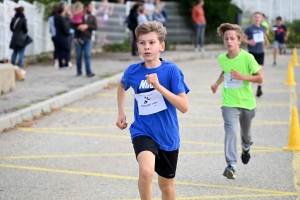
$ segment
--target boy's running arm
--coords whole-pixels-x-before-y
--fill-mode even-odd
[[[215,83],[211,86],[211,88],[213,92],[214,94],[218,88],[219,85],[224,82],[224,71],[222,71],[219,77]]]
[[[231,77],[237,80],[243,80],[248,81],[254,83],[262,83],[263,81],[263,76],[261,68],[259,71],[251,76],[248,76],[240,73],[234,70],[231,71]]]
[[[124,108],[126,97],[126,91],[124,89],[124,85],[120,82],[118,86],[117,94],[118,108],[118,119],[116,123],[117,126],[122,130],[126,128],[127,126],[125,113]]]
[[[269,45],[269,41],[266,33],[264,33],[264,37],[265,45],[268,46]]]
[[[187,96],[185,92],[183,92],[177,95],[174,94],[161,85],[158,80],[157,74],[154,73],[146,76],[148,83],[153,85],[154,88],[158,91],[174,106],[183,113],[187,112],[188,110],[188,103]]]

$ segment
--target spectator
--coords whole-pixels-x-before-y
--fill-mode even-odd
[[[93,31],[97,30],[97,24],[95,16],[92,15],[93,6],[91,2],[88,2],[84,3],[84,11],[83,24],[79,25],[76,30],[82,31],[83,37],[83,44],[77,44],[75,45],[76,53],[77,76],[81,76],[82,74],[82,52],[84,52],[85,66],[86,73],[87,77],[92,77],[95,75],[91,70],[91,64],[90,57],[92,45],[92,43],[91,39]]]
[[[58,60],[57,49],[57,45],[55,41],[55,39],[56,31],[54,23],[54,16],[56,15],[58,8],[58,6],[54,6],[52,9],[50,16],[48,19],[48,21],[50,29],[51,38],[53,43],[54,49],[53,53],[54,63],[54,67],[57,68],[58,68]]]
[[[158,5],[155,10],[155,12],[153,16],[153,19],[156,21],[161,23],[161,25],[162,23],[165,28],[166,24],[166,19],[162,13],[163,9],[164,8],[160,5]]]
[[[159,6],[159,4],[162,8],[162,13],[166,20],[167,22],[168,17],[167,12],[165,6],[165,2],[161,2],[160,0],[155,0],[154,3],[155,7]]]
[[[155,7],[153,3],[152,4],[152,0],[148,0],[148,1],[144,3],[144,7],[147,11],[147,16],[149,21],[152,21],[153,19],[153,15],[155,11]]]
[[[195,38],[195,50],[196,52],[199,51],[198,44],[199,42],[201,52],[204,52],[204,37],[205,33],[206,21],[205,15],[203,7],[204,3],[204,0],[197,0],[193,8],[192,13],[192,18],[194,22],[195,28],[195,33],[196,31]]]
[[[148,21],[147,14],[147,9],[146,11],[145,7],[140,7],[139,11],[138,20],[138,25],[142,24],[143,23]]]
[[[23,66],[23,61],[25,52],[25,48],[28,44],[32,42],[32,39],[27,35],[28,31],[27,25],[27,21],[24,14],[24,7],[18,7],[14,9],[16,13],[12,20],[10,24],[10,30],[13,32],[12,37],[10,44],[10,48],[13,49],[13,53],[11,58],[11,62],[14,66],[15,65],[17,57],[18,56],[19,56],[18,63],[18,65],[21,69]],[[25,74],[25,70],[21,71]]]
[[[137,39],[135,34],[135,30],[138,25],[138,20],[137,22],[138,15],[138,11],[141,4],[139,2],[135,2],[137,3],[131,8],[130,13],[128,17],[128,28],[130,29],[132,33],[131,50],[132,56],[137,56],[137,45],[136,47]]]
[[[55,39],[57,43],[57,49],[59,64],[59,68],[61,69],[68,66],[70,58],[70,42],[69,38],[70,34],[70,29],[69,25],[64,17],[66,13],[66,4],[63,2],[61,2],[58,7],[58,9],[57,13],[54,18],[54,22],[56,30],[56,34]]]

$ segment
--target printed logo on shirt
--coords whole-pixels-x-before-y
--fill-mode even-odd
[[[139,88],[140,89],[148,89],[153,88],[153,85],[152,84],[148,84],[147,80],[141,80],[141,82]]]

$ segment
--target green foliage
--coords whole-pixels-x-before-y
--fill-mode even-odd
[[[130,46],[130,40],[131,39],[127,38],[121,43],[116,43],[104,45],[102,48],[105,52],[130,52],[131,47]]]
[[[231,3],[231,0],[213,0],[209,1],[205,1],[204,8],[206,20],[207,21],[206,28],[206,36],[210,42],[219,42],[219,39],[217,39],[217,34],[216,30],[218,26],[223,23],[236,23],[236,16],[238,12],[236,6]],[[182,15],[186,17],[187,22],[190,26],[192,28],[194,27],[193,22],[191,18],[192,9],[194,5],[195,0],[178,0],[180,4],[180,11]]]
[[[287,28],[289,31],[288,44],[292,44],[295,45],[300,44],[300,34],[299,36],[300,30],[300,20],[295,20],[291,23],[288,23],[286,24]]]

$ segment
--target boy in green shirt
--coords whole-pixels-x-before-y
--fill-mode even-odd
[[[220,55],[218,61],[221,67],[222,71],[217,81],[211,87],[214,94],[217,90],[219,85],[224,82],[222,93],[222,115],[224,120],[225,136],[225,157],[228,166],[225,169],[223,175],[229,179],[236,179],[237,147],[237,139],[236,137],[238,129],[238,122],[240,122],[241,132],[240,130],[242,145],[242,153],[241,158],[243,163],[248,164],[250,157],[250,146],[252,145],[251,124],[256,112],[256,100],[252,91],[250,82],[255,83],[262,83],[263,81],[262,71],[260,66],[255,60],[253,55],[243,50],[239,47],[242,42],[242,38],[243,32],[241,27],[235,24],[223,23],[218,28],[218,33],[223,38],[224,44],[228,50],[228,52]]]

